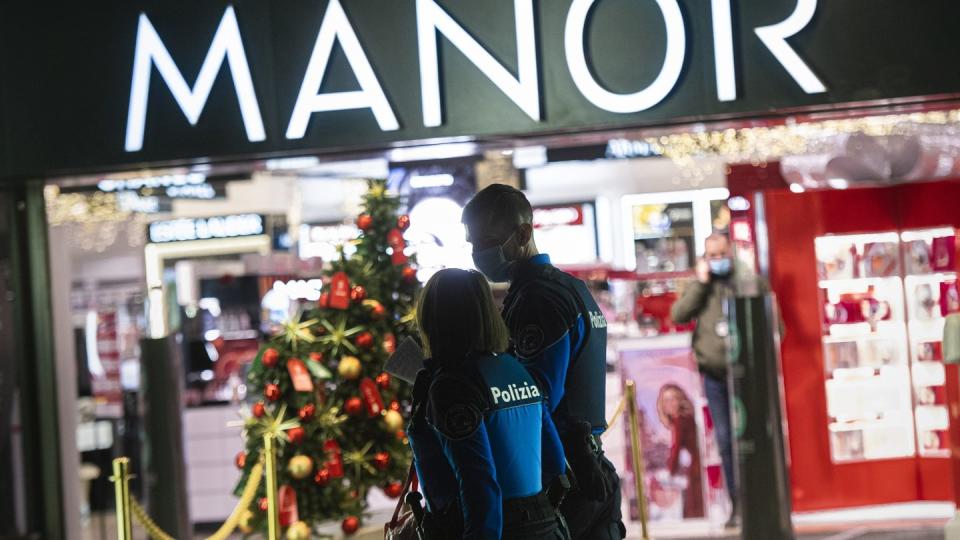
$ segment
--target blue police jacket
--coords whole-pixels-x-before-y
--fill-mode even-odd
[[[417,386],[429,385],[424,403],[416,409],[407,431],[418,475],[429,511],[443,513],[458,503],[463,519],[463,538],[476,539],[500,538],[503,526],[503,504],[511,499],[536,495],[566,469],[562,446],[546,405],[544,392],[517,359],[507,354],[472,354],[453,367],[430,359],[418,377]]]
[[[600,434],[606,429],[605,406],[607,322],[584,282],[555,268],[547,254],[540,254],[528,260],[520,262],[514,267],[512,283],[504,302],[503,316],[509,329],[516,355],[534,374],[549,396],[549,405],[555,425],[563,434],[571,422],[584,421],[591,423],[593,434]]]

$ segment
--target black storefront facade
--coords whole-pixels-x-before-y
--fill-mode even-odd
[[[389,147],[463,141],[509,141],[514,144],[600,131],[652,128],[721,122],[732,125],[840,110],[947,107],[960,94],[960,73],[942,61],[960,55],[950,27],[960,8],[947,0],[929,2],[921,9],[891,0],[829,3],[812,0],[743,1],[625,0],[500,1],[489,3],[422,0],[332,0],[273,3],[252,1],[191,3],[111,2],[66,6],[6,5],[0,8],[0,262],[0,285],[8,291],[0,316],[0,389],[18,387],[24,452],[24,501],[0,504],[0,523],[17,523],[47,539],[69,537],[69,527],[58,510],[64,500],[56,408],[57,382],[53,350],[42,187],[45,180],[73,174],[299,155],[339,156],[381,152]],[[0,480],[12,479],[11,464],[0,451]]]

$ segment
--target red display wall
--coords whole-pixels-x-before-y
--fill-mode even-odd
[[[832,462],[827,427],[828,419],[824,381],[824,362],[821,341],[821,314],[814,238],[828,234],[845,234],[946,226],[960,227],[960,181],[943,181],[878,188],[810,192],[798,194],[784,190],[766,191],[765,196],[771,260],[770,277],[772,287],[778,297],[786,329],[782,347],[782,362],[789,436],[790,468],[794,509],[800,511],[919,500],[953,500],[954,493],[950,459],[918,457],[838,464]]]

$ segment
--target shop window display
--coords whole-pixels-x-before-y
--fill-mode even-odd
[[[821,237],[815,239],[822,312],[824,367],[832,461],[843,462],[907,457],[948,455],[948,420],[941,346],[944,316],[953,306],[950,293],[954,283],[954,229],[942,229]]]

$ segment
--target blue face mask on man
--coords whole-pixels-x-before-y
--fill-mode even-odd
[[[730,275],[732,271],[732,260],[729,258],[724,258],[720,259],[710,259],[708,262],[710,273],[717,276],[724,277]]]
[[[504,251],[504,247],[514,239],[516,233],[514,231],[502,244],[490,247],[473,253],[472,257],[476,268],[490,281],[499,283],[508,282],[510,279],[514,261],[507,260]]]

